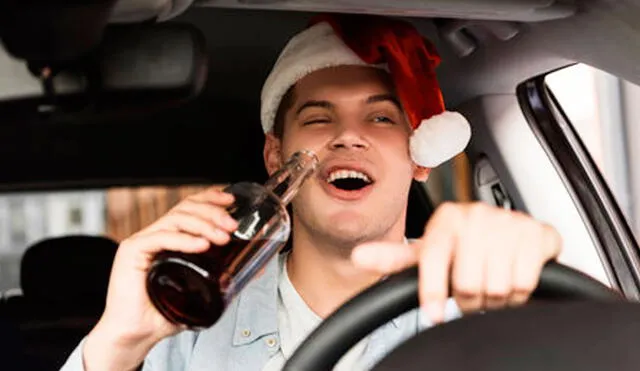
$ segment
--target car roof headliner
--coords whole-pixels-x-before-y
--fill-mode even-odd
[[[518,23],[519,35],[508,41],[498,40],[477,27],[473,36],[479,38],[479,48],[469,56],[461,58],[456,55],[449,44],[442,40],[432,19],[418,18],[405,18],[417,26],[420,31],[435,43],[444,59],[438,72],[445,98],[449,106],[454,106],[476,95],[489,94],[513,94],[516,85],[528,78],[577,61],[608,71],[625,79],[640,84],[640,71],[637,67],[640,57],[640,8],[630,1],[582,0],[576,14],[570,17],[541,22]],[[302,12],[267,11],[194,7],[174,21],[184,21],[195,24],[207,35],[213,58],[211,72],[212,84],[220,84],[219,95],[236,100],[247,100],[253,104],[258,101],[261,85],[281,49],[289,38],[305,27],[312,13]]]

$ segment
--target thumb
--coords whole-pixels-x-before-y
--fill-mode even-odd
[[[357,267],[379,273],[385,274],[389,274],[401,271],[418,263],[418,248],[414,245],[401,243],[379,242],[373,242],[360,245],[354,248],[351,255],[352,261]]]

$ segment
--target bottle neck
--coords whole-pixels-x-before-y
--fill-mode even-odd
[[[305,180],[316,171],[318,163],[318,159],[314,153],[306,150],[304,151],[296,152],[284,165],[271,176],[265,184],[266,188],[277,196],[278,196],[283,206],[288,205],[295,196]]]

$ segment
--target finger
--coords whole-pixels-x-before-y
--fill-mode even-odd
[[[228,232],[218,227],[215,223],[190,214],[179,212],[177,212],[165,217],[165,223],[180,231],[196,236],[200,236],[205,238],[212,243],[218,245],[223,245],[229,242],[230,237]]]
[[[451,276],[453,296],[462,312],[467,313],[476,311],[484,307],[484,289],[486,285],[488,252],[492,247],[492,237],[485,229],[486,223],[479,222],[481,218],[486,218],[487,213],[485,205],[478,204],[469,206],[465,209],[466,213],[465,225],[460,227],[458,244],[453,261]]]
[[[230,216],[226,209],[222,207],[202,202],[187,202],[175,211],[194,215],[211,222],[228,232],[234,232],[238,227],[238,222]]]
[[[225,192],[218,186],[214,186],[203,191],[188,197],[189,199],[202,202],[206,202],[216,204],[223,206],[229,206],[234,202],[234,197],[231,193]]]
[[[452,206],[445,204],[439,208],[428,223],[423,236],[419,242],[420,246],[419,251],[419,298],[422,306],[433,323],[441,323],[444,319],[444,309],[449,295],[450,277],[453,254],[456,247],[457,240],[456,231],[457,226],[451,224],[451,220],[456,220],[460,216],[453,215],[457,212]]]
[[[139,236],[130,239],[123,243],[123,248],[128,249],[135,248],[144,253],[149,255],[153,255],[163,250],[178,251],[188,253],[196,253],[206,251],[210,244],[205,238],[193,236],[188,234],[172,231],[158,231],[151,234]]]
[[[357,267],[382,274],[391,274],[416,265],[418,260],[418,251],[416,246],[407,244],[380,242],[361,244],[353,249],[351,256],[353,262]]]
[[[539,226],[539,233],[542,237],[542,245],[547,248],[544,249],[543,264],[547,261],[554,259],[558,257],[562,249],[563,242],[561,236],[557,230],[551,226],[547,224],[543,224]]]
[[[454,261],[452,272],[452,284],[453,296],[459,307],[463,313],[467,313],[474,312],[484,307],[484,288],[486,280],[486,268],[485,255],[480,253],[475,253],[471,251],[463,253],[458,251]]]
[[[513,288],[508,302],[510,306],[518,306],[523,304],[527,301],[537,285],[542,268],[545,262],[538,249],[529,249],[523,248],[518,251],[515,260],[513,273]]]
[[[517,249],[516,244],[510,246],[494,248],[489,254],[486,259],[486,285],[484,291],[485,298],[484,303],[485,308],[490,309],[496,309],[501,308],[507,305],[513,286],[513,279],[514,261]]]
[[[216,206],[208,203],[189,200],[183,202],[149,227],[145,229],[145,233],[152,232],[159,230],[181,230],[182,228],[175,223],[181,221],[175,217],[177,216],[190,215],[199,218],[203,221],[208,223],[227,232],[232,232],[236,230],[238,226],[238,222],[231,217],[226,210],[219,206]]]

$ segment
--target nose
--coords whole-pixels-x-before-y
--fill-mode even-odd
[[[368,150],[369,144],[362,134],[362,133],[358,131],[353,128],[343,128],[329,144],[330,150],[344,149]]]

